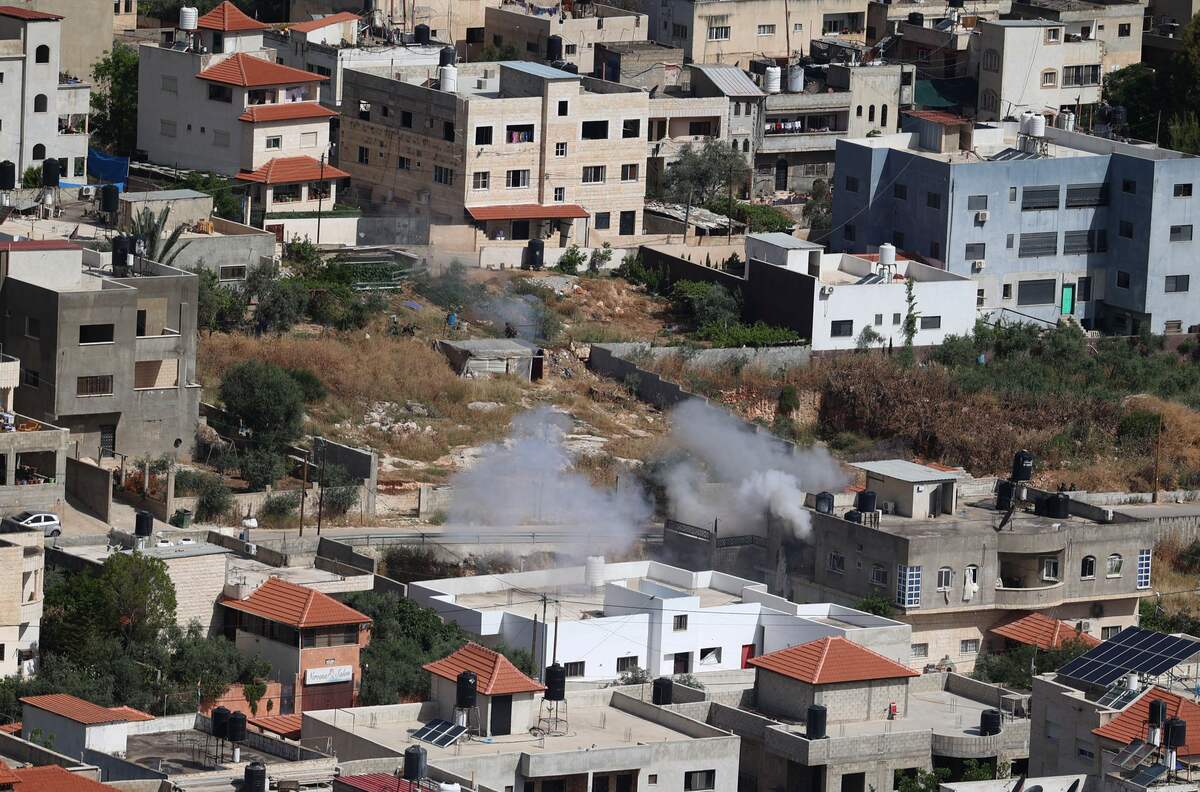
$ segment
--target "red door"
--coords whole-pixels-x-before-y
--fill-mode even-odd
[[[749,660],[755,656],[755,644],[742,645],[741,656],[741,668],[746,669],[751,667],[749,661]]]

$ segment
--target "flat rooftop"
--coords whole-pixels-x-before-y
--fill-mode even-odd
[[[515,76],[531,76],[540,80],[577,82],[582,93],[596,93],[590,86],[603,83],[605,94],[643,93],[640,88],[596,80],[586,75],[572,73],[537,62],[516,61],[456,63],[457,75],[455,95],[464,99],[496,99],[541,97],[540,91],[531,91],[528,86],[503,78],[506,72]],[[441,92],[437,65],[397,66],[378,64],[357,66],[351,70],[365,73],[430,90]]]
[[[629,607],[623,607],[612,613],[604,612],[604,589],[594,589],[581,585],[551,585],[529,588],[498,590],[455,596],[456,605],[475,610],[501,609],[506,612],[532,619],[536,614],[540,618],[542,606],[539,595],[546,594],[554,598],[568,597],[570,602],[560,600],[555,612],[562,621],[571,621],[610,616],[629,616]],[[621,583],[628,589],[637,590],[641,582],[651,582],[656,589],[667,588],[678,593],[678,597],[699,597],[701,609],[742,603],[740,596],[708,588],[683,589],[649,578],[631,578],[623,581],[607,581]]]
[[[281,757],[251,749],[243,742],[239,762],[236,766],[232,760],[232,747],[227,741],[224,746],[223,760],[219,757],[217,742],[210,734],[193,729],[179,731],[141,734],[130,734],[127,739],[126,756],[128,761],[171,775],[181,775],[210,772],[225,769],[232,769],[254,761],[270,764],[286,761]]]
[[[989,499],[971,504],[960,504],[957,512],[929,519],[915,519],[894,515],[882,515],[878,530],[894,535],[909,538],[934,537],[947,534],[995,534],[1006,513],[991,507],[993,502]],[[1038,516],[1031,512],[1017,511],[1010,522],[1004,528],[1004,533],[1033,534],[1046,534],[1055,532],[1071,526],[1100,525],[1094,521],[1074,516],[1060,519]]]
[[[97,241],[107,241],[121,232],[110,226],[96,224],[94,215],[84,216],[83,209],[90,206],[90,201],[83,204],[66,204],[61,217],[50,219],[40,219],[31,217],[13,216],[0,225],[0,234],[38,240],[47,239],[68,239],[91,247],[87,243]],[[127,196],[144,195],[149,197],[135,200],[153,201],[164,200],[177,200],[181,198],[160,198],[164,194],[193,192],[188,190],[173,190],[144,193],[123,193],[120,200],[127,200]],[[186,227],[179,238],[187,240],[229,236],[214,229],[213,233],[201,233]],[[247,228],[247,232],[265,233],[258,229]]]

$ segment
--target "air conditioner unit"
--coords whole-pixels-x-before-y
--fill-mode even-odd
[[[973,260],[971,263],[971,268],[973,272],[977,273],[983,271],[985,268],[986,264],[985,260]]]
[[[978,223],[986,223],[989,219],[990,216],[987,210],[977,211],[975,215],[975,221]]]
[[[833,292],[834,288],[830,285],[825,285],[821,287],[820,293],[822,297],[826,297],[830,296]]]
[[[884,515],[892,515],[896,514],[896,506],[895,502],[889,501],[883,501],[881,504],[881,510]]]
[[[1083,620],[1077,623],[1077,630],[1083,633],[1089,633],[1091,630],[1091,625],[1089,620]]]
[[[79,196],[80,200],[91,199],[95,196],[95,187],[91,185],[87,185],[79,188]]]
[[[244,547],[244,551],[246,555],[251,556],[256,556],[257,548],[256,544],[250,543],[245,543]]]

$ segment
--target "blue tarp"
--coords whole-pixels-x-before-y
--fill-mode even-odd
[[[128,180],[129,157],[118,157],[106,154],[93,148],[89,148],[88,161],[88,171],[90,176],[98,181],[124,184]]]

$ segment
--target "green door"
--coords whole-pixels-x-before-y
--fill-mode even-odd
[[[1062,287],[1062,295],[1060,315],[1072,315],[1075,308],[1075,293],[1076,285],[1064,283]]]

